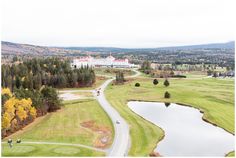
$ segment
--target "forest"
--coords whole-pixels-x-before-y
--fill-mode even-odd
[[[78,87],[84,87],[91,86],[95,81],[95,74],[93,69],[88,67],[82,67],[79,69],[72,69],[68,60],[64,60],[56,58],[52,58],[40,59],[35,58],[16,64],[8,64],[2,65],[2,87],[9,87],[13,92],[15,88],[22,88],[20,87],[31,89],[40,89],[44,85],[51,86],[55,88]]]
[[[12,63],[2,65],[1,82],[2,90],[1,96],[2,114],[2,137],[5,137],[14,132],[22,128],[28,124],[34,121],[35,118],[46,114],[49,112],[53,112],[61,108],[62,104],[58,96],[57,88],[76,87],[84,87],[91,86],[95,81],[95,74],[93,69],[88,67],[82,67],[79,69],[71,69],[69,61],[56,58],[51,58],[41,59],[33,58],[33,59],[20,62],[14,59]]]

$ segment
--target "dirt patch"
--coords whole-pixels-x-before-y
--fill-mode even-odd
[[[95,139],[94,144],[94,146],[98,148],[104,148],[108,147],[111,143],[112,139],[112,132],[110,128],[103,126],[98,126],[94,120],[90,120],[88,121],[82,122],[80,125],[85,128],[87,128],[97,133],[98,135],[99,136]]]
[[[154,151],[150,153],[149,156],[152,157],[161,157],[163,156],[158,153],[159,152],[154,152]]]

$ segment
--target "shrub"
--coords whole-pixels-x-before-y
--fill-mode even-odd
[[[135,87],[140,87],[140,83],[135,83]]]
[[[171,96],[169,92],[167,90],[164,95],[164,98],[170,98]]]
[[[164,82],[164,84],[166,87],[170,85],[169,81],[166,79]]]
[[[159,83],[157,79],[154,79],[153,82],[154,85],[157,85]]]
[[[171,77],[176,78],[186,78],[186,76],[184,75],[174,75]]]

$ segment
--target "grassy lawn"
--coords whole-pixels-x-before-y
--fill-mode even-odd
[[[54,145],[34,144],[14,144],[13,148],[11,148],[7,145],[9,144],[3,144],[2,142],[2,156],[105,156],[105,153],[100,152],[79,147],[73,146]]]
[[[129,155],[134,156],[144,156],[149,154],[156,145],[163,135],[162,130],[154,125],[144,120],[135,114],[128,108],[127,103],[128,100],[135,100],[154,101],[169,102],[180,103],[190,105],[194,107],[199,108],[204,111],[204,118],[213,123],[223,128],[232,133],[234,133],[234,80],[227,80],[210,78],[208,79],[170,79],[170,87],[163,87],[163,79],[159,79],[159,83],[156,87],[152,83],[153,79],[145,77],[141,77],[122,85],[109,85],[106,91],[106,96],[109,101],[120,113],[127,121],[129,123],[131,131],[130,130],[132,144],[130,150]],[[164,91],[169,91],[171,95],[171,99],[164,99]],[[138,82],[142,85],[139,87],[135,87],[134,84]]]
[[[85,100],[80,100],[68,101],[64,102],[64,107],[60,110],[56,112],[47,115],[39,121],[37,121],[28,127],[24,128],[24,132],[18,132],[7,138],[12,138],[14,141],[18,138],[22,139],[22,141],[36,141],[53,142],[81,144],[95,147],[104,148],[108,147],[111,145],[114,133],[113,127],[111,121],[105,112],[100,106],[96,100],[89,99]],[[107,142],[102,144],[100,139],[104,137],[108,137]]]

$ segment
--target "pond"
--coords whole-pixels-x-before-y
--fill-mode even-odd
[[[163,156],[224,156],[230,151],[234,150],[234,136],[223,129],[215,126],[202,120],[203,114],[199,110],[190,107],[173,104],[165,105],[165,103],[151,102],[147,102],[129,101],[128,105],[130,109],[139,115],[160,127],[165,131],[165,135],[164,139],[159,142],[155,150],[158,153]]]

